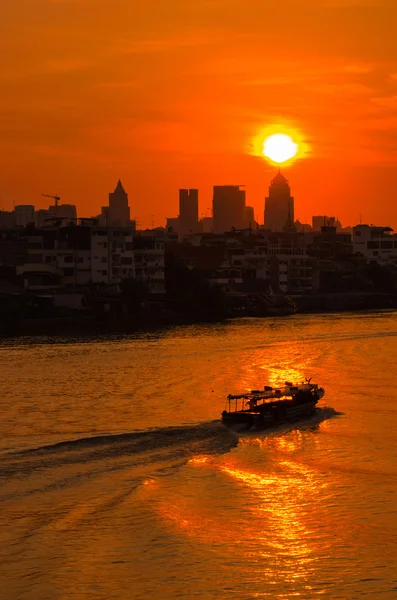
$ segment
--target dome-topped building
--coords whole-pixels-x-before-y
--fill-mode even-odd
[[[272,180],[269,189],[269,195],[265,199],[264,224],[265,229],[276,231],[284,231],[291,228],[294,222],[294,199],[291,195],[291,191],[289,183],[280,170]]]
[[[288,188],[289,186],[288,180],[285,177],[281,172],[281,170],[279,170],[275,177],[272,179],[271,183],[271,187],[274,186],[281,187],[281,186],[285,187],[287,184]]]

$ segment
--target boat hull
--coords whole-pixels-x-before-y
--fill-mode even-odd
[[[283,423],[293,422],[300,419],[311,415],[315,410],[318,399],[313,399],[303,404],[288,406],[280,405],[273,410],[264,412],[240,411],[230,412],[224,411],[222,414],[222,421],[226,426],[241,425],[245,425],[249,428],[254,427],[258,429],[265,429],[273,427]]]

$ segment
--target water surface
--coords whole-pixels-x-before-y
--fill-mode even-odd
[[[0,598],[39,600],[67,599],[226,598],[397,598],[397,322],[396,313],[300,316],[267,320],[245,319],[221,325],[181,327],[159,334],[97,339],[22,339],[5,341],[0,348],[2,371],[2,412],[0,444]],[[217,421],[228,393],[299,379],[310,375],[324,386],[327,392],[316,415],[297,426],[284,426],[271,433],[237,434],[226,429]]]

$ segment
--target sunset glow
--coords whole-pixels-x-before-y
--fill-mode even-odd
[[[295,157],[298,151],[298,145],[294,142],[290,136],[283,134],[276,134],[267,138],[264,143],[263,150],[264,156],[273,162],[279,164],[283,163]]]
[[[392,0],[316,2],[289,0],[271,4],[255,0],[248,4],[223,0],[212,2],[174,0],[139,4],[139,19],[135,4],[124,0],[111,3],[101,0],[26,0],[8,3],[2,22],[4,32],[0,42],[2,63],[0,108],[6,125],[0,140],[3,172],[0,209],[12,210],[13,204],[34,205],[41,210],[49,205],[41,193],[60,194],[63,203],[77,204],[80,216],[97,216],[119,177],[130,196],[131,215],[143,227],[164,226],[166,218],[178,214],[178,188],[199,188],[200,213],[211,207],[213,186],[225,181],[245,184],[255,214],[263,214],[263,199],[279,155],[264,159],[264,140],[275,134],[288,135],[299,148],[289,163],[288,177],[297,203],[297,217],[307,219],[314,214],[337,214],[344,225],[355,225],[360,219],[397,226],[397,203],[390,201],[397,181],[396,131],[397,49],[394,43],[397,6]],[[263,32],[263,23],[269,23],[269,31]],[[373,204],[374,196],[383,199]]]

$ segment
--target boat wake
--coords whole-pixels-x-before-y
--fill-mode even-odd
[[[70,470],[74,468],[81,472],[97,473],[101,471],[117,470],[126,468],[133,469],[150,465],[155,467],[180,464],[186,461],[195,453],[217,454],[227,452],[239,442],[235,433],[225,428],[218,421],[191,426],[168,427],[122,434],[104,435],[60,442],[54,445],[5,454],[0,459],[0,478],[21,477],[56,469]]]
[[[0,499],[12,501],[14,497],[14,483],[17,479],[20,497],[54,490],[58,491],[66,488],[83,485],[88,480],[120,476],[127,481],[128,489],[135,489],[146,477],[166,475],[186,463],[193,457],[199,455],[218,455],[227,453],[239,444],[239,439],[248,435],[258,435],[258,431],[252,430],[238,431],[225,427],[219,420],[192,426],[168,427],[122,434],[107,435],[64,441],[53,445],[5,454],[0,457],[0,478],[3,482]],[[286,423],[261,432],[261,435],[281,435],[293,429],[304,429],[317,428],[321,422],[340,414],[331,407],[316,408],[315,414],[294,423]]]

